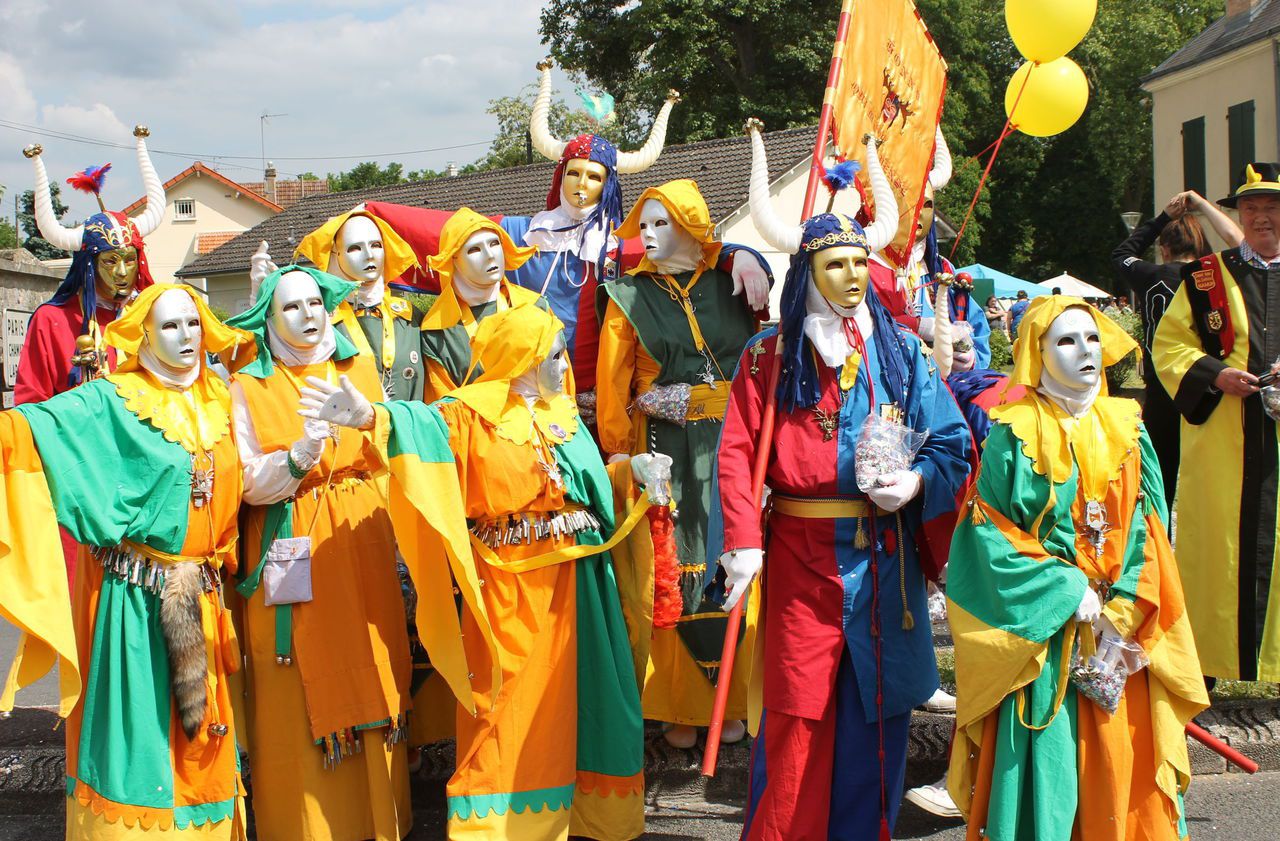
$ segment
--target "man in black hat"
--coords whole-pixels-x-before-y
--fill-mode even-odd
[[[1196,637],[1202,670],[1206,676],[1256,681],[1280,681],[1280,579],[1277,573],[1277,501],[1280,482],[1280,431],[1267,410],[1267,386],[1280,355],[1280,164],[1259,162],[1246,166],[1235,192],[1217,203],[1237,210],[1245,240],[1238,246],[1187,264],[1182,271],[1181,285],[1155,334],[1153,356],[1158,375],[1182,417],[1177,506],[1177,553],[1189,618]]]

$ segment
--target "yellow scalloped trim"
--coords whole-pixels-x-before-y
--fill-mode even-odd
[[[188,390],[182,391],[163,387],[145,370],[113,373],[106,378],[115,385],[117,394],[125,401],[126,409],[161,432],[167,440],[180,445],[190,453],[195,454],[209,450],[229,434],[231,422],[229,389],[220,378],[206,371],[201,374]],[[186,398],[187,393],[194,399],[194,406]]]
[[[140,825],[145,831],[157,826],[166,831],[172,829],[174,824],[173,809],[158,809],[118,803],[103,797],[83,782],[77,780],[73,796],[79,804],[93,813],[111,823],[122,823],[130,829]]]
[[[1102,427],[1102,451],[1098,451],[1098,441],[1080,432],[1093,424],[1071,423],[1069,417],[1049,401],[1029,389],[1024,397],[1014,402],[993,408],[989,414],[993,421],[1009,426],[1021,445],[1022,452],[1031,462],[1035,472],[1050,479],[1055,485],[1064,482],[1071,476],[1073,465],[1070,447],[1080,439],[1076,448],[1079,453],[1088,452],[1091,465],[1104,471],[1098,474],[1114,478],[1119,476],[1121,467],[1130,456],[1140,437],[1141,423],[1140,405],[1132,399],[1098,396],[1091,410],[1092,419]]]
[[[620,777],[578,770],[576,777],[576,787],[578,791],[585,795],[595,794],[602,797],[611,796],[623,797],[644,794],[644,777],[643,772],[627,777]]]

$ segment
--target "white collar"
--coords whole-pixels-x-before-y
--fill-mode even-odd
[[[606,231],[607,220],[602,218],[588,227],[584,223],[585,215],[578,215],[583,211],[590,212],[596,208],[572,208],[563,202],[558,207],[538,213],[532,217],[529,228],[524,237],[525,244],[536,246],[543,252],[571,252],[585,262],[596,263],[604,252],[611,250],[617,246],[617,240],[611,233]]]
[[[854,349],[850,345],[844,329],[845,319],[852,318],[856,328],[866,342],[872,341],[873,322],[865,300],[853,309],[836,307],[827,301],[810,280],[806,294],[806,316],[804,320],[804,332],[825,364],[832,369],[842,366]]]
[[[189,369],[177,370],[171,368],[161,361],[155,353],[149,341],[144,341],[139,349],[139,361],[143,368],[153,375],[165,388],[177,390],[187,390],[195,381],[201,372],[203,360]],[[203,349],[197,353],[203,353]]]
[[[303,350],[295,347],[274,334],[269,323],[265,328],[266,337],[273,358],[287,367],[296,367],[317,364],[331,358],[336,349],[336,341],[331,323],[326,319],[323,338],[316,346]]]
[[[1073,389],[1062,383],[1052,376],[1047,369],[1042,369],[1040,384],[1036,390],[1049,399],[1073,417],[1080,418],[1089,411],[1101,390],[1102,378],[1090,389],[1086,390]]]
[[[381,306],[385,296],[385,283],[380,279],[370,284],[359,284],[353,294],[353,299],[356,305],[361,308],[369,308]]]

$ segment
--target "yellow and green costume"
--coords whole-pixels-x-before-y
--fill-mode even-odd
[[[646,255],[628,274],[597,287],[597,314],[601,323],[596,388],[598,433],[605,454],[662,453],[673,457],[672,493],[681,514],[674,524],[683,612],[675,628],[653,630],[643,696],[645,717],[683,725],[709,725],[728,615],[703,592],[717,570],[707,566],[707,534],[712,502],[712,466],[723,425],[734,366],[759,325],[742,296],[734,296],[732,276],[716,267],[724,246],[714,238],[715,225],[695,182],[682,178],[644,191],[617,232],[619,238],[638,238],[640,210],[650,198],[662,202],[673,221],[700,243],[701,259],[694,269],[674,275],[663,273]],[[689,385],[689,410],[681,421],[647,416],[636,407],[636,399],[655,388]],[[736,670],[725,718],[746,719],[750,668]],[[738,662],[749,662],[756,631],[756,603],[752,599],[739,643]]]
[[[447,787],[449,837],[550,841],[574,835],[610,841],[625,841],[643,833],[643,725],[634,664],[609,550],[642,518],[647,505],[637,505],[623,524],[615,527],[611,487],[593,440],[579,421],[573,399],[563,394],[532,407],[510,389],[511,380],[544,359],[561,329],[558,319],[534,305],[510,308],[483,321],[476,336],[477,362],[485,373],[434,406],[392,402],[377,407],[376,437],[384,442],[391,471],[391,512],[399,543],[420,591],[435,603],[419,602],[418,621],[432,661],[461,700],[457,721],[457,768]],[[460,629],[452,611],[451,575],[464,604]]]
[[[151,285],[105,333],[106,343],[129,356],[115,373],[54,397],[0,415],[0,613],[25,633],[0,706],[11,709],[15,690],[36,681],[58,662],[62,697],[58,713],[67,719],[67,839],[243,839],[244,813],[229,678],[241,665],[236,639],[223,598],[223,572],[236,570],[237,514],[241,498],[240,463],[231,427],[230,395],[225,384],[206,367],[187,390],[168,389],[137,363],[145,319],[158,296],[173,289],[189,293],[200,312],[206,351],[220,353],[232,366],[252,360],[256,348],[248,335],[220,324],[189,286]],[[194,696],[205,711],[189,736],[170,680],[174,673],[193,664],[206,673]],[[65,570],[47,562],[59,556],[59,523],[82,545],[74,595],[68,595]],[[169,599],[194,602],[192,612],[161,619]],[[207,495],[193,488],[193,477],[208,469],[215,471]],[[187,642],[165,639],[175,629],[185,633]]]
[[[1174,839],[1186,836],[1182,798],[1191,777],[1183,726],[1207,704],[1178,575],[1166,534],[1167,513],[1158,463],[1134,401],[1100,396],[1083,416],[1073,418],[1035,390],[1041,377],[1040,339],[1054,319],[1070,306],[1088,306],[1078,299],[1052,295],[1032,302],[1020,326],[1012,383],[1029,387],[1025,397],[991,411],[995,424],[986,440],[977,483],[969,494],[951,546],[947,591],[956,655],[957,727],[947,789],[969,821],[969,837],[1016,841]],[[1101,591],[1104,613],[1121,635],[1140,644],[1151,664],[1128,678],[1118,711],[1110,715],[1077,693],[1066,674],[1074,645],[1092,646],[1092,628],[1073,619],[1087,586]],[[1096,315],[1106,365],[1134,350],[1134,342],[1109,320]],[[1107,523],[1101,549],[1089,538],[1085,507],[1101,504]]]

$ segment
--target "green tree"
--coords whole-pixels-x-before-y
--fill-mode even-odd
[[[28,190],[22,194],[18,216],[19,228],[23,235],[22,246],[39,259],[56,259],[66,257],[67,253],[56,248],[41,237],[35,220],[34,203],[34,191]],[[70,209],[60,199],[60,185],[55,182],[51,184],[50,194],[55,217],[60,221]]]
[[[531,111],[537,90],[535,85],[528,85],[517,95],[490,100],[486,113],[497,117],[499,128],[488,154],[475,165],[478,170],[490,170],[541,161],[542,157],[534,149],[531,161],[527,135]],[[599,125],[583,111],[573,111],[561,99],[553,99],[548,119],[549,127],[555,136],[565,139],[584,133],[595,133],[617,143],[625,139],[626,132],[622,121],[617,119]]]
[[[1055,138],[1038,139],[1014,133],[1005,142],[955,256],[960,265],[977,260],[1036,279],[1065,270],[1106,285],[1111,277],[1109,253],[1125,232],[1118,213],[1153,207],[1150,102],[1140,88],[1140,79],[1223,12],[1223,0],[1175,0],[1171,7],[1139,0],[1113,0],[1101,5],[1093,29],[1070,55],[1085,71],[1091,86],[1090,105],[1080,123]],[[735,135],[746,116],[759,116],[769,129],[816,124],[836,24],[837,4],[792,0],[647,0],[626,4],[608,0],[550,0],[542,12],[540,33],[561,65],[615,95],[622,113],[655,107],[669,86],[682,90],[684,101],[673,113],[668,137],[674,142]],[[1003,98],[1008,79],[1022,61],[1006,31],[1002,4],[978,0],[917,0],[917,5],[950,68],[943,123],[957,168],[952,185],[938,197],[940,210],[960,225],[987,160],[974,158],[996,140],[1005,122]]]
[[[375,161],[361,162],[346,172],[338,173],[331,173],[327,175],[331,191],[338,192],[394,185],[405,181],[403,165],[393,161],[381,168]]]
[[[8,219],[0,219],[0,249],[11,249],[19,247],[20,243],[15,229]],[[0,201],[2,201],[5,191],[5,187],[0,184]]]

